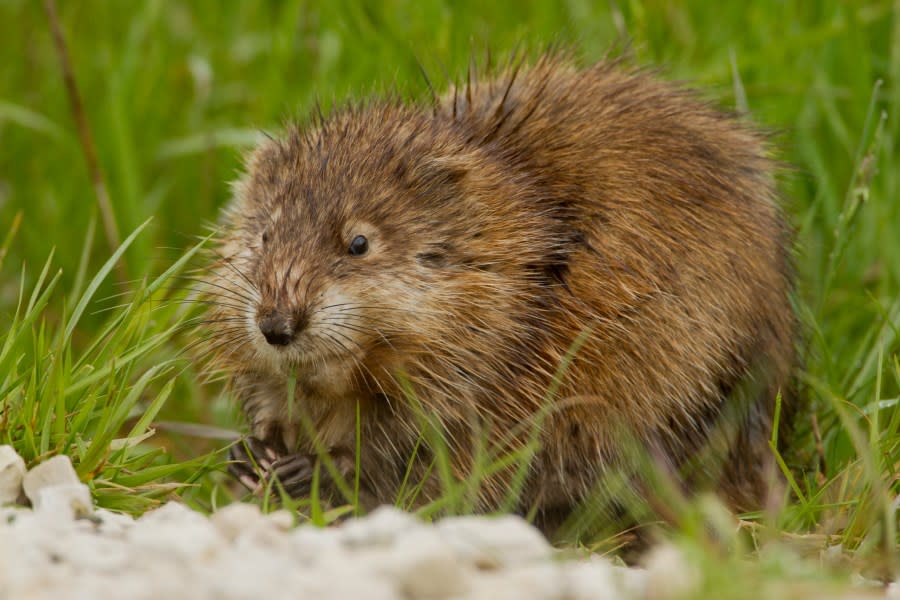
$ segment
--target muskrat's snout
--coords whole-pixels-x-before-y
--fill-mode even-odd
[[[287,346],[294,340],[296,336],[306,325],[306,319],[301,315],[297,315],[282,311],[273,309],[269,310],[260,310],[257,317],[259,329],[269,344],[273,346]]]

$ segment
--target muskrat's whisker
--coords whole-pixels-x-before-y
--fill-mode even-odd
[[[329,326],[345,328],[351,331],[362,333],[370,333],[375,335],[383,341],[390,347],[393,348],[393,345],[389,339],[379,329],[372,327],[363,327],[337,321],[322,319],[323,323],[327,323]]]
[[[134,295],[136,291],[135,289],[126,289],[124,291],[108,295],[101,298],[96,299],[96,303],[101,303],[118,298],[121,298],[127,296]]]
[[[195,304],[220,308],[231,308],[240,313],[246,309],[246,305],[234,304],[211,298],[207,299],[201,298],[186,298],[174,300],[174,302],[181,304]]]
[[[239,288],[228,288],[205,280],[192,278],[181,276],[179,279],[201,286],[194,288],[186,288],[201,295],[211,295],[228,296],[243,303],[251,304],[255,301],[251,293]]]
[[[328,331],[320,330],[313,336],[316,340],[317,343],[325,344],[328,349],[327,356],[345,358],[353,356],[353,353],[350,348],[343,344]]]
[[[246,300],[233,294],[226,293],[222,291],[208,288],[186,287],[179,286],[167,288],[167,291],[178,291],[189,292],[189,296],[182,298],[169,298],[174,301],[184,300],[185,301],[208,302],[212,304],[219,301],[223,298],[230,301],[238,302],[241,307],[245,307],[251,304]]]
[[[318,310],[323,312],[333,308],[351,305],[353,303],[349,303],[345,302],[346,303],[342,303],[334,304],[330,305],[319,308]]]
[[[212,360],[222,360],[231,356],[241,345],[249,343],[249,339],[242,331],[230,336],[226,336],[224,340],[217,340],[216,343],[205,349],[206,353],[212,357]],[[234,345],[243,338],[244,342],[242,344]],[[227,348],[227,352],[221,353],[222,348]],[[203,340],[204,342],[209,340]]]
[[[373,315],[372,313],[364,314],[352,312],[326,311],[317,311],[336,319],[354,319],[361,321],[384,322],[384,317]]]
[[[408,309],[400,307],[392,307],[373,305],[357,304],[353,304],[345,308],[340,309],[336,312],[343,312],[351,310],[382,310],[400,312],[409,313],[416,312],[412,309]]]
[[[380,319],[373,319],[369,317],[354,317],[350,315],[336,315],[329,317],[323,317],[322,321],[327,321],[330,323],[343,323],[357,327],[361,327],[371,331],[379,331],[381,332],[388,331],[392,332],[396,330],[402,329],[402,327],[398,327],[397,323]]]
[[[241,288],[229,288],[211,281],[183,275],[181,275],[176,277],[177,279],[194,283],[198,283],[202,286],[208,286],[220,291],[217,293],[223,293],[231,295],[238,299],[246,301],[248,303],[256,303],[251,291],[244,290]]]
[[[241,317],[224,317],[220,318],[210,318],[184,323],[191,327],[200,327],[208,325],[227,323],[234,324],[235,326],[239,325],[245,329],[246,329],[245,319]],[[220,331],[218,328],[216,332]]]
[[[196,340],[196,346],[190,346],[189,348],[192,352],[199,346],[200,356],[195,356],[198,360],[203,361],[214,359],[217,349],[215,346],[227,338],[230,344],[241,338],[246,336],[242,330],[231,328],[223,328],[222,332],[218,336],[212,337],[206,337],[201,340]]]
[[[98,315],[110,312],[115,310],[124,308],[130,306],[131,304],[130,302],[126,302],[106,307],[100,308],[90,312],[91,315]]]
[[[120,288],[125,287],[133,289],[134,288],[144,281],[145,277],[138,277],[119,281],[119,280],[112,282],[112,286],[116,288]],[[126,293],[131,290],[126,290],[125,294]]]
[[[228,267],[249,285],[251,289],[256,289],[256,286],[254,282],[234,264],[234,256],[226,257],[219,252],[215,248],[211,248],[211,251],[222,260],[222,264]]]
[[[381,311],[400,314],[418,316],[435,317],[439,318],[447,316],[447,313],[439,311],[425,310],[420,307],[413,308],[393,307],[370,305],[361,305],[352,306],[345,309],[340,309],[336,312],[349,312],[355,310],[362,310]]]
[[[375,380],[374,376],[365,364],[361,361],[347,348],[338,340],[331,335],[330,332],[323,332],[324,335],[331,343],[336,345],[343,350],[342,356],[350,356],[358,374],[354,374],[355,379],[364,369],[374,381]]]
[[[346,323],[341,320],[329,319],[325,318],[320,321],[329,326],[335,326],[344,327],[350,330],[361,333],[373,333],[378,334],[379,332],[377,328]]]
[[[211,354],[217,349],[218,345],[230,343],[246,335],[242,329],[237,327],[223,328],[222,332],[215,335],[206,336],[192,342],[185,347],[185,350],[192,350],[196,347],[205,343],[209,344],[208,353]]]
[[[251,299],[258,293],[256,286],[245,276],[234,280],[230,280],[228,284],[232,285],[228,289],[233,292],[237,293],[244,294],[246,298]],[[211,280],[216,274],[216,270],[211,270],[206,275],[200,276],[190,273],[179,274],[177,278],[183,280],[192,281],[207,286],[212,284]],[[230,267],[232,271],[240,273],[232,263],[226,263],[225,266]]]
[[[354,340],[347,335],[339,331],[332,329],[327,329],[323,332],[327,335],[335,334],[339,336],[345,340],[349,343],[355,346],[359,349],[364,351],[364,347],[358,342]]]

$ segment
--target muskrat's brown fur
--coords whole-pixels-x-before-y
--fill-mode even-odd
[[[448,445],[453,475],[463,479],[471,468],[480,439],[507,452],[526,446],[531,423],[540,423],[540,448],[531,464],[517,507],[550,522],[590,496],[607,472],[632,465],[627,440],[637,441],[668,468],[684,470],[689,458],[712,446],[723,468],[697,468],[683,477],[689,486],[714,485],[737,509],[759,506],[775,399],[780,390],[789,412],[794,320],[790,303],[789,232],[779,208],[765,136],[739,118],[717,111],[691,94],[637,70],[606,62],[581,70],[556,55],[472,80],[425,107],[381,99],[337,110],[302,130],[292,125],[283,138],[266,141],[252,153],[229,210],[220,260],[210,281],[215,339],[226,342],[216,364],[229,374],[256,436],[284,464],[291,493],[308,491],[315,445],[300,425],[305,415],[346,479],[352,483],[358,409],[361,429],[360,482],[364,504],[393,503],[410,466],[410,482],[424,481],[418,503],[441,494],[430,445],[420,442],[424,420],[437,423]],[[516,470],[510,467],[483,479],[477,498],[478,511],[500,507]],[[352,257],[347,248],[359,234],[369,240],[366,254]],[[294,404],[287,406],[289,374],[295,374]],[[259,326],[282,337],[268,344]],[[563,376],[554,396],[549,396],[556,372]],[[561,370],[567,351],[575,358]]]

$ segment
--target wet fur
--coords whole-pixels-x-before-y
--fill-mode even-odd
[[[263,144],[249,156],[245,176],[237,183],[210,289],[217,304],[210,318],[232,341],[220,348],[213,365],[227,373],[247,415],[252,434],[286,454],[315,454],[300,425],[300,414],[308,415],[323,446],[340,456],[354,450],[357,405],[361,414],[361,483],[366,504],[393,503],[421,432],[419,409],[441,424],[459,478],[471,467],[476,438],[485,430],[493,443],[515,430],[505,447],[513,451],[527,441],[529,423],[545,403],[555,373],[580,334],[589,333],[565,373],[550,415],[542,421],[541,448],[530,468],[519,508],[538,507],[538,517],[565,514],[593,492],[602,475],[615,467],[629,468],[622,431],[678,470],[717,438],[718,465],[683,475],[688,486],[715,486],[736,509],[760,505],[775,394],[782,391],[786,415],[792,408],[789,380],[794,361],[789,232],[779,208],[766,138],[742,119],[720,112],[684,90],[639,71],[606,62],[581,70],[565,57],[549,54],[533,64],[517,64],[492,75],[469,74],[470,83],[451,90],[429,107],[379,99],[348,106]],[[287,350],[268,346],[256,326],[259,313],[277,309],[309,324]],[[510,469],[482,482],[477,509],[496,508],[509,491]],[[426,448],[414,459],[412,479],[425,478],[422,503],[441,493]],[[347,243],[361,231],[371,240],[371,251],[364,257],[347,256]],[[287,407],[286,375],[296,374],[295,404]]]

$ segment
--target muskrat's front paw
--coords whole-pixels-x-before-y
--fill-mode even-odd
[[[269,446],[257,438],[253,437],[246,437],[229,449],[229,472],[246,487],[255,493],[260,491],[272,470],[272,466],[278,459],[277,453]]]
[[[256,437],[246,437],[232,447],[229,452],[229,472],[255,495],[262,495],[271,482],[271,491],[276,498],[282,489],[291,498],[300,498],[310,495],[315,459],[305,454],[281,455],[269,445]]]

